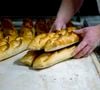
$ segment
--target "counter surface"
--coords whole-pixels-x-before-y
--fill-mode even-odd
[[[0,62],[0,90],[100,90],[100,77],[96,67],[93,61],[94,58],[91,58],[96,55],[94,53],[87,57],[80,59],[72,59],[68,61],[63,62],[49,68],[43,70],[37,71],[27,67],[28,66],[23,66],[19,63],[18,59],[25,55],[27,51],[24,52],[15,56],[4,61]]]

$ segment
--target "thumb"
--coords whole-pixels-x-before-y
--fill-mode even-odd
[[[78,30],[74,30],[73,32],[77,34],[83,34],[85,31],[85,29],[80,29]]]
[[[62,24],[58,23],[58,25],[56,25],[56,30],[62,30],[60,29],[64,28]]]
[[[51,27],[51,28],[49,32],[56,31],[60,31],[62,27],[62,26],[63,25],[54,23]]]

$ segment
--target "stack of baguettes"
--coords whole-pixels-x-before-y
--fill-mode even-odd
[[[6,18],[6,19],[1,20],[0,33],[0,61],[4,60],[13,56],[20,53],[25,50],[26,50],[29,44],[34,37],[35,35],[35,30],[33,26],[32,20],[28,19],[23,20],[23,23],[21,28],[20,26],[20,30],[17,30],[13,24],[11,20],[11,19]]]
[[[66,26],[68,27],[64,30],[62,30],[54,32],[48,33],[54,21],[54,19],[50,19],[36,20],[35,24],[33,26],[33,21],[30,19],[25,19],[24,18],[23,23],[19,30],[15,27],[10,19],[4,19],[1,21],[0,32],[0,61],[4,60],[20,53],[26,50],[28,50],[27,54],[20,59],[20,63],[21,62],[26,65],[30,66],[35,69],[42,69],[48,67],[49,67],[58,63],[65,60],[69,60],[68,59],[73,57],[72,54],[72,53],[75,49],[76,48],[75,44],[79,42],[79,38],[74,32],[73,34],[73,30],[76,30],[76,27],[70,26]]]
[[[51,24],[50,21],[44,22],[45,21],[39,21],[41,22],[37,22],[39,23],[35,25],[35,28],[37,32],[37,36],[35,36],[35,37],[28,46],[28,50],[29,50],[26,55],[21,58],[20,61],[22,63],[25,65],[32,67],[34,69],[41,69],[45,68],[50,67],[65,60],[67,60],[73,57],[72,54],[76,47],[76,45],[75,44],[79,42],[79,36],[74,33],[73,34],[73,30],[76,30],[76,27],[70,26],[66,26],[68,27],[64,30],[57,31],[55,32],[50,32],[52,33],[44,32],[47,31],[46,28],[49,29],[49,26],[48,22],[50,23],[51,26]],[[42,30],[44,27],[45,29],[45,31],[43,31]]]

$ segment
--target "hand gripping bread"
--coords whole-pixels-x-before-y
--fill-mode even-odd
[[[0,47],[0,61],[1,61],[12,56],[17,54],[27,49],[28,46],[31,41],[34,37],[35,33],[33,32],[32,28],[28,27],[26,27],[27,25],[26,24],[31,25],[30,22],[26,21],[28,22],[23,22],[25,23],[25,26],[24,24],[20,30],[18,38],[17,36],[14,40],[13,40],[9,42],[8,42],[5,44],[1,46]]]
[[[41,33],[37,34],[37,35],[31,42],[28,47],[29,50],[33,50],[31,51],[30,51],[24,56],[20,59],[20,63],[21,62],[26,65],[30,66],[34,69],[41,69],[45,68],[50,67],[56,64],[69,59],[73,57],[72,54],[76,48],[76,46],[74,44],[78,42],[79,42],[79,38],[74,32],[73,34],[73,30],[75,30],[78,28],[74,27],[73,27],[69,25],[66,30],[62,30],[55,32],[47,33],[43,32],[41,35]],[[37,28],[35,29],[39,29],[38,30],[43,27],[45,27],[41,25],[45,22],[41,22],[40,24],[37,24]],[[38,53],[36,52],[41,52],[42,49],[44,49],[42,53]],[[39,25],[41,26],[38,26]]]
[[[58,31],[54,33],[55,32],[49,33],[44,33],[36,36],[29,45],[28,48],[29,49],[33,51],[28,52],[25,56],[20,59],[21,62],[26,65],[31,66],[32,66],[33,69],[41,69],[45,68],[50,67],[65,60],[67,60],[73,57],[72,54],[73,50],[74,51],[76,47],[74,44],[78,42],[79,42],[79,38],[76,34],[71,31],[76,30],[76,28],[74,27],[68,27],[67,30],[64,30]],[[35,53],[38,51],[38,52],[42,50],[43,48],[44,50],[45,51],[40,54]]]

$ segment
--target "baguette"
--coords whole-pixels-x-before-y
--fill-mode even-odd
[[[44,49],[46,44],[49,40],[53,40],[52,41],[58,38],[60,36],[58,35],[62,35],[67,32],[64,30],[62,30],[56,33],[52,32],[53,33],[45,33],[37,35],[32,41],[28,47],[29,50],[36,50],[34,51]]]
[[[4,39],[8,40],[6,41],[9,42],[13,40],[17,37],[18,37],[18,33],[16,29],[12,23],[13,22],[9,19],[3,19],[1,22],[1,29],[3,33]]]
[[[23,20],[23,24],[21,29],[19,31],[19,36],[26,38],[28,38],[33,39],[35,36],[35,29],[33,25],[33,23],[31,19],[26,18],[26,19]]]
[[[79,42],[79,38],[74,32],[73,34],[73,30],[76,30],[76,27],[68,27],[67,30],[63,30],[55,32],[47,33],[40,34],[35,37],[31,42],[28,47],[29,50],[33,50],[31,51],[29,51],[25,56],[20,59],[20,63],[21,62],[26,65],[31,66],[32,66],[33,69],[41,69],[45,68],[50,67],[65,60],[67,60],[73,57],[72,54],[73,51],[75,50],[76,46],[72,44],[78,43],[76,42]],[[45,51],[40,54],[37,53],[38,50],[38,52],[42,50],[43,48],[44,50]]]
[[[47,42],[50,38],[54,37],[55,33],[49,33],[51,34],[43,33],[45,34],[41,34],[35,37],[32,41],[28,47],[29,50],[35,50],[33,51],[40,50],[44,49],[44,47]]]
[[[10,43],[10,41],[14,40],[18,35],[17,31],[13,25],[10,19],[3,19],[1,22],[0,36],[0,46],[4,45],[8,43]]]
[[[50,67],[65,60],[67,60],[73,57],[72,54],[73,51],[75,50],[76,46],[71,46],[73,47],[65,48],[63,49],[58,51],[52,52],[44,53],[39,56],[34,60],[33,64],[32,68],[33,66],[33,69],[41,69],[45,68]]]
[[[8,43],[4,45],[0,46],[0,61],[1,61],[17,54],[18,54],[23,51],[27,49],[27,47],[31,40],[30,39],[26,39],[21,37],[19,37],[17,38],[9,43]]]
[[[32,66],[32,64],[34,60],[37,55],[38,54],[34,51],[28,51],[19,61],[23,64],[28,66]]]
[[[68,30],[68,31],[60,36],[60,34],[58,38],[54,39],[49,39],[45,46],[44,45],[45,49],[44,47],[45,52],[48,52],[58,50],[63,48],[66,47],[70,46],[78,42],[79,42],[79,38],[78,35],[77,35],[70,30]]]
[[[31,27],[26,27],[27,25],[31,25],[30,22],[26,21],[28,22],[24,22],[25,24],[25,26],[24,24],[20,30],[19,35],[19,36],[15,38],[15,39],[11,41],[6,43],[6,44],[0,46],[0,61],[4,60],[17,54],[21,53],[23,51],[27,50],[27,48],[32,39],[34,38],[35,34],[34,32],[36,31],[33,32],[34,29],[30,28]]]
[[[73,30],[75,30],[75,28],[68,28],[68,30],[64,30],[58,31],[54,33],[55,32],[49,33],[47,33],[41,34],[35,37],[29,45],[28,48],[30,50],[39,50],[44,49],[45,52],[48,52],[57,50],[61,49],[65,47],[67,47],[80,41],[79,40],[78,34],[77,36],[74,32],[73,34]]]
[[[23,64],[33,68],[34,69],[42,69],[50,67],[57,64],[58,63],[62,62],[66,60],[68,60],[73,57],[72,54],[73,51],[75,50],[76,46],[70,46],[72,47],[65,48],[57,51],[51,52],[45,52],[37,51],[39,52],[35,51],[28,51],[27,54],[22,57],[19,61]]]

